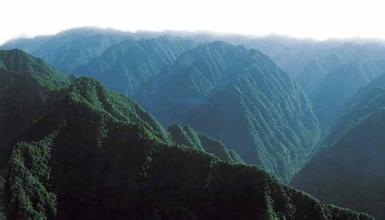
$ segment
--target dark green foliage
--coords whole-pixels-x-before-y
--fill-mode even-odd
[[[385,105],[385,91],[384,74],[376,79],[366,87],[358,92],[346,107],[346,113],[337,121],[336,125],[322,143],[324,148],[315,157],[293,180],[293,185],[316,196],[321,199],[339,205],[364,211],[373,215],[380,219],[385,218],[384,213],[383,199],[385,196],[385,173],[383,168],[385,161],[383,156],[385,152],[384,146],[385,140],[384,135],[385,129],[384,125],[385,117],[384,109]]]
[[[172,137],[175,143],[189,147],[195,149],[201,150],[212,154],[225,161],[233,163],[240,163],[244,162],[236,152],[225,147],[223,143],[204,134],[196,131],[189,126],[183,126],[175,124],[169,126],[168,131]]]
[[[167,132],[162,127],[137,105],[125,97],[107,91],[97,82],[91,79],[79,78],[69,88],[64,90],[57,96],[50,99],[47,111],[29,130],[23,138],[31,141],[38,140],[55,130],[59,130],[53,141],[52,154],[52,184],[61,204],[65,206],[71,205],[73,210],[58,206],[58,212],[71,212],[80,216],[81,208],[87,204],[91,207],[93,199],[87,196],[102,194],[108,189],[91,187],[94,184],[99,187],[97,183],[92,182],[99,178],[99,183],[117,185],[120,179],[108,179],[103,182],[104,174],[111,173],[113,178],[121,172],[129,177],[124,168],[119,169],[122,160],[129,164],[143,157],[137,155],[146,150],[146,145],[142,144],[139,149],[133,147],[138,140],[145,137],[149,142],[164,143],[169,143]],[[119,145],[123,142],[134,148],[125,148],[111,149],[110,153],[119,159],[110,158],[112,161],[107,161],[102,157],[105,153],[106,147]],[[98,167],[104,168],[107,170],[91,172]],[[71,196],[78,196],[75,203],[71,200]],[[84,194],[79,194],[79,189],[84,189]],[[125,149],[129,150],[129,154],[124,154]],[[70,200],[72,204],[67,204]]]
[[[312,150],[319,136],[318,124],[311,110],[311,104],[298,86],[269,59],[258,51],[246,49],[240,46],[233,46],[219,42],[202,45],[195,49],[196,42],[175,37],[158,37],[138,39],[132,38],[126,40],[108,44],[95,51],[99,44],[92,38],[103,39],[107,37],[121,39],[128,36],[122,33],[113,33],[96,30],[74,30],[43,39],[36,39],[37,47],[28,49],[35,51],[39,48],[48,47],[47,51],[41,50],[41,56],[47,58],[52,63],[67,65],[69,59],[63,59],[69,54],[73,54],[73,59],[81,57],[75,48],[86,51],[91,50],[87,59],[74,60],[70,63],[79,67],[65,68],[71,71],[75,68],[78,75],[85,75],[94,77],[102,82],[109,88],[120,93],[131,95],[141,103],[165,125],[175,122],[183,122],[188,124],[193,120],[198,120],[192,127],[222,141],[238,153],[246,162],[259,164],[284,181],[288,180],[302,165]],[[227,112],[230,119],[228,125],[212,125],[216,128],[208,128],[205,120],[201,120],[194,109],[211,101],[211,97],[224,88],[226,90],[234,85],[241,95],[234,99],[244,99],[235,101],[233,108]],[[20,44],[25,47],[34,42],[20,41],[4,45],[8,47]],[[233,123],[237,124],[240,129],[231,137]],[[227,110],[222,102],[222,108],[207,110],[210,112]]]
[[[34,57],[18,49],[13,50],[0,50],[0,70],[10,72],[14,72],[16,76],[19,72],[19,74],[30,74],[33,78],[40,86],[45,88],[49,90],[56,90],[62,88],[69,81],[64,74],[55,70],[55,69],[45,63],[40,59]]]
[[[50,169],[49,162],[51,158],[51,150],[53,135],[51,135],[38,142],[21,142],[16,145],[13,150],[13,153],[9,161],[6,190],[7,217],[10,219],[52,219],[56,214],[56,195],[51,191],[49,182],[50,180]]]
[[[384,218],[384,212],[383,199],[385,196],[385,172],[383,168],[385,163],[384,155],[385,151],[384,145],[385,141],[384,135],[385,129],[384,123],[385,117],[385,113],[382,109],[372,113],[350,125],[349,129],[329,147],[321,150],[309,163],[293,180],[292,185],[313,195],[322,200],[342,206],[364,211],[369,213],[380,219]]]
[[[46,110],[32,126],[26,130],[20,138],[21,142],[15,146],[8,170],[10,178],[7,179],[7,186],[14,186],[22,191],[28,190],[26,194],[12,193],[16,199],[7,201],[8,212],[10,216],[14,213],[22,217],[36,217],[34,213],[46,215],[38,217],[51,219],[57,209],[55,219],[247,219],[305,219],[304,216],[310,216],[314,219],[371,219],[369,216],[327,205],[309,196],[281,184],[265,172],[253,166],[230,164],[200,150],[172,145],[156,122],[138,106],[127,98],[107,91],[95,81],[87,78],[75,79],[73,84],[48,100]],[[27,180],[19,184],[19,175]],[[19,203],[26,199],[32,203]],[[33,192],[40,192],[36,199]],[[54,194],[57,200],[55,204]]]
[[[298,219],[335,219],[339,216],[343,219],[366,219],[371,217],[366,215],[339,209],[325,204],[309,196],[288,187],[281,186],[266,173],[253,166],[239,165],[232,165],[224,162],[212,160],[207,156],[170,148],[166,148],[153,154],[147,165],[145,181],[140,185],[144,187],[144,197],[154,198],[149,201],[150,207],[156,207],[156,214],[163,219],[171,218],[198,219]],[[171,209],[163,204],[170,204]],[[199,172],[190,172],[194,170],[199,170]],[[346,218],[342,217],[345,213]],[[196,161],[191,163],[188,161]]]
[[[0,219],[6,219],[5,213],[6,215],[5,204],[5,194],[4,196],[5,190],[5,185],[6,169],[2,169],[0,172]]]
[[[56,92],[68,84],[69,82],[66,76],[50,67],[41,60],[33,57],[19,50],[3,51],[0,51],[0,152],[0,167],[4,166],[10,153],[10,149],[9,142],[18,136],[22,131],[28,127],[39,114],[45,102],[51,94]]]
[[[146,92],[152,96],[141,97],[142,103],[163,123],[183,122],[191,126],[195,129],[221,141],[239,154],[246,163],[256,163],[274,174],[284,181],[288,181],[307,159],[308,155],[314,148],[319,136],[319,128],[310,103],[306,96],[294,81],[274,64],[269,58],[255,50],[249,50],[241,46],[234,46],[221,42],[216,42],[198,46],[181,55],[169,68],[155,77]]]
[[[152,118],[152,116],[129,98],[125,96],[105,90],[103,86],[98,81],[87,78],[79,78],[65,91],[68,92],[69,100],[76,103],[76,104],[89,106],[93,111],[107,113],[108,116],[114,118],[115,121],[123,121],[127,123],[131,123],[140,124],[143,128],[145,133],[161,142],[170,143],[170,140],[168,134],[158,122]]]
[[[142,39],[137,41],[129,40],[113,46],[109,48],[99,57],[76,69],[77,73],[84,76],[89,76],[98,79],[109,88],[120,93],[133,96],[149,81],[149,79],[156,75],[164,68],[172,63],[177,57],[188,49],[196,45],[194,42],[177,38],[167,37],[156,37],[158,38],[146,39]]]

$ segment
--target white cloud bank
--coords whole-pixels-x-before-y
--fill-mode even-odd
[[[55,33],[65,29],[84,26],[108,27],[128,31],[145,30],[160,31],[165,30],[204,31],[261,35],[274,33],[297,37],[308,37],[316,39],[358,37],[365,37],[385,39],[385,13],[383,13],[385,2],[378,0],[277,0],[235,0],[231,1],[221,0],[88,0],[0,0],[0,43],[11,38],[24,35],[30,36]]]

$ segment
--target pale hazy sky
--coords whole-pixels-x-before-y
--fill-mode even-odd
[[[77,27],[85,26],[108,27],[127,31],[144,30],[160,31],[165,30],[206,31],[226,33],[234,33],[258,35],[264,35],[273,33],[297,37],[308,37],[316,39],[361,37],[380,38],[385,39],[385,4],[379,0],[245,0],[228,1],[223,0],[111,0],[0,0],[0,43],[11,38],[22,36],[32,36],[44,34],[53,34],[62,30]]]

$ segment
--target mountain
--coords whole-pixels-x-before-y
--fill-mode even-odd
[[[284,181],[288,181],[295,172],[300,169],[317,142],[319,133],[318,123],[312,111],[312,107],[307,97],[293,80],[273,63],[268,57],[255,50],[249,50],[241,46],[235,46],[221,42],[215,42],[198,46],[185,52],[175,62],[152,79],[139,100],[151,112],[159,119],[161,123],[166,125],[176,122],[183,122],[195,129],[221,141],[239,154],[246,163],[256,163],[280,178]]]
[[[309,193],[323,200],[339,205],[352,208],[370,213],[379,219],[384,219],[385,215],[383,201],[385,189],[385,173],[383,169],[385,161],[382,155],[385,153],[384,147],[385,139],[383,136],[385,129],[384,125],[385,119],[385,75],[381,75],[370,83],[367,87],[361,89],[348,105],[348,110],[337,122],[335,126],[323,142],[324,147],[306,166],[293,180],[292,185]]]
[[[5,167],[12,151],[12,142],[28,127],[32,124],[34,120],[39,114],[43,107],[45,102],[51,94],[55,93],[70,82],[65,75],[55,70],[41,60],[31,56],[19,50],[0,50],[0,218],[5,220],[4,211],[4,195],[3,190],[5,182],[4,178],[6,174]]]
[[[321,53],[325,52],[329,49],[334,48],[347,43],[356,43],[355,40],[334,40],[318,41],[310,39],[305,39],[295,38],[274,34],[263,36],[252,36],[236,34],[224,34],[204,32],[165,31],[161,32],[150,32],[140,33],[142,37],[145,36],[151,36],[153,37],[161,35],[174,36],[195,41],[201,43],[208,43],[218,41],[222,41],[230,44],[243,46],[250,49],[256,49],[271,58],[275,63],[292,77],[295,77],[302,72],[304,67]]]
[[[335,122],[344,112],[343,108],[360,88],[364,87],[379,75],[384,73],[384,67],[385,47],[382,41],[359,39],[316,41],[307,39],[297,39],[274,35],[270,35],[263,37],[248,37],[243,36],[223,38],[227,42],[241,44],[248,48],[254,48],[269,56],[272,60],[286,72],[297,80],[305,91],[309,96],[313,104],[315,113],[319,119],[320,125],[325,135],[333,127]]]
[[[369,84],[376,77],[384,73],[385,61],[384,59],[383,61],[375,62],[350,63],[342,66],[326,76],[324,78],[317,89],[313,93],[312,99],[315,111],[318,116],[321,126],[326,127],[332,127],[337,119],[343,114],[344,107],[354,96],[359,90]]]
[[[217,38],[235,44],[241,44],[248,48],[253,48],[258,50],[265,54],[275,62],[280,67],[291,76],[295,78],[309,96],[314,106],[314,111],[318,118],[321,127],[325,135],[333,127],[335,122],[341,115],[344,111],[343,107],[354,95],[359,89],[364,87],[379,75],[384,73],[384,67],[385,47],[383,41],[359,39],[315,41],[308,39],[298,39],[275,35],[270,35],[263,37],[227,36],[211,36],[211,40]]]
[[[230,164],[202,151],[177,146],[172,144],[166,131],[147,113],[143,109],[128,98],[108,91],[95,80],[84,78],[80,78],[49,99],[45,110],[32,126],[26,130],[15,145],[9,162],[6,189],[7,215],[11,219],[124,219],[128,218],[141,219],[209,219],[213,218],[232,219],[354,219],[364,220],[373,218],[367,215],[325,204],[310,196],[279,183],[265,172],[255,167],[241,164]]]
[[[1,162],[0,167],[3,167],[6,162],[5,156],[9,153],[9,143],[33,122],[34,118],[38,115],[45,102],[51,94],[69,84],[69,81],[64,74],[55,70],[41,60],[19,50],[0,50],[0,152]]]
[[[385,74],[382,74],[375,79],[367,86],[359,90],[354,97],[350,99],[350,100],[343,109],[344,113],[337,121],[335,125],[324,139],[323,143],[326,147],[332,144],[341,136],[345,133],[352,127],[356,124],[363,120],[372,113],[385,108]]]
[[[5,43],[1,48],[6,49],[11,49],[18,48],[45,59],[50,63],[67,72],[73,73],[78,66],[85,65],[94,58],[98,57],[108,48],[128,39],[134,40],[156,38],[162,36],[167,36],[173,38],[177,38],[202,43],[208,43],[216,41],[222,41],[236,45],[242,45],[251,49],[257,49],[268,56],[290,75],[294,77],[301,73],[304,67],[321,53],[331,48],[337,47],[352,41],[344,41],[330,40],[322,42],[306,39],[297,39],[273,34],[261,37],[255,37],[232,34],[216,34],[201,32],[165,31],[160,32],[140,31],[133,33],[107,29],[101,29],[90,27],[81,27],[67,30],[54,35],[44,36],[40,36],[33,38],[23,38],[15,39]],[[73,57],[68,56],[65,54],[71,54]]]
[[[308,64],[297,77],[298,80],[310,97],[314,107],[314,111],[318,117],[321,126],[325,131],[331,128],[343,112],[343,108],[355,94],[358,90],[366,86],[376,77],[384,73],[385,61],[384,62],[385,52],[385,48],[382,44],[372,43],[367,43],[357,44],[347,43],[347,44],[327,50],[311,61]]]
[[[24,38],[12,40],[1,46],[2,49],[21,49],[33,55],[41,58],[58,69],[68,73],[74,73],[75,69],[79,66],[87,63],[94,58],[99,56],[109,47],[128,39],[136,39],[133,34],[105,29],[87,28],[77,28],[61,32],[57,34],[49,36],[41,36],[33,38]]]
[[[197,45],[194,41],[170,36],[165,36],[160,33],[148,34],[150,33],[134,33],[117,31],[108,29],[88,28],[75,28],[54,35],[46,36],[40,36],[33,38],[22,38],[9,41],[0,47],[4,49],[20,49],[32,54],[45,60],[56,68],[69,74],[92,77],[98,79],[109,88],[121,93],[133,96],[138,92],[142,85],[146,83],[148,79],[160,72],[164,67],[172,63],[181,53]]]
[[[160,144],[170,142],[167,132],[147,113],[139,106],[134,103],[128,98],[107,91],[95,80],[79,78],[72,85],[64,89],[48,101],[46,109],[33,125],[19,138],[20,142],[15,147],[9,163],[8,174],[12,176],[24,173],[28,179],[21,183],[15,181],[13,185],[9,185],[6,193],[8,200],[12,204],[8,216],[12,219],[18,218],[20,209],[34,219],[53,216],[55,210],[55,195],[49,191],[47,183],[51,164],[47,162],[51,158],[50,153],[52,149],[52,173],[56,190],[58,190],[59,204],[70,205],[81,210],[82,202],[89,202],[81,198],[88,194],[80,194],[77,198],[78,203],[74,202],[70,204],[66,204],[77,189],[84,187],[87,182],[98,176],[103,177],[103,173],[115,166],[119,166],[119,158],[115,161],[105,161],[102,157],[103,152],[111,149],[100,147],[104,144],[109,145],[118,144],[128,139],[133,144],[142,135]],[[32,202],[37,204],[13,202],[18,199],[24,199],[26,195],[18,190],[22,190],[20,184],[24,184],[39,193],[39,197],[31,197]],[[111,154],[115,154],[115,157],[120,157],[119,151],[125,152],[124,145],[117,149],[112,149]],[[32,163],[34,170],[28,171],[22,166],[27,166]],[[39,138],[42,134],[44,136],[41,141],[34,142],[35,138]],[[21,160],[35,158],[30,163]],[[132,157],[131,163],[135,161],[134,151]],[[95,190],[91,183],[89,191]],[[136,149],[136,154],[140,154],[141,149]],[[58,147],[49,147],[50,144],[58,145]],[[12,162],[20,162],[23,164],[12,164]],[[99,193],[104,193],[101,187]],[[23,152],[24,149],[31,152]],[[106,184],[114,184],[114,181]],[[89,201],[94,201],[89,197]],[[17,193],[7,195],[13,192]]]
[[[382,43],[374,42],[344,42],[338,45],[333,46],[335,47],[326,48],[322,51],[320,51],[312,60],[311,59],[298,75],[297,78],[300,83],[307,92],[311,93],[319,87],[319,83],[321,83],[326,75],[330,74],[343,66],[348,64],[355,63],[358,65],[371,62],[374,62],[378,60],[383,60],[385,53],[385,48]],[[369,71],[368,76],[371,77],[370,73]]]
[[[88,76],[98,79],[109,88],[126,95],[134,96],[143,86],[148,80],[156,75],[164,68],[169,65],[180,55],[187,50],[195,46],[197,44],[192,41],[176,38],[164,36],[147,39],[141,39],[136,41],[130,40],[122,42],[109,48],[100,56],[90,61],[89,63],[77,68],[76,71],[79,75]]]
[[[309,39],[297,39],[273,34],[263,37],[246,38],[238,42],[248,48],[256,49],[267,55],[270,58],[281,68],[291,76],[291,77],[296,78],[298,75],[303,74],[305,68],[315,59],[321,54],[331,49],[339,46],[345,42],[341,42],[333,40],[321,41],[317,41]]]
[[[384,111],[380,110],[371,114],[360,123],[356,124],[334,144],[328,148],[322,149],[293,180],[292,185],[325,201],[335,204],[367,212],[379,219],[384,219],[384,208],[383,204],[385,180],[385,173],[383,168],[385,163],[383,156],[385,152],[383,147],[385,142],[383,135],[385,127],[383,126],[385,117]]]
[[[183,126],[176,124],[172,124],[174,125],[169,126],[168,130],[174,141],[176,145],[177,144],[183,145],[194,149],[198,149],[212,154],[216,156],[222,160],[227,161],[231,163],[243,163],[243,161],[238,154],[234,151],[229,149],[230,148],[225,147],[223,143],[202,133],[196,131],[189,126]]]

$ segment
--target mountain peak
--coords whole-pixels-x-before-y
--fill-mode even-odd
[[[0,50],[0,69],[17,72],[31,73],[48,74],[51,72],[59,73],[55,69],[41,59],[33,56],[20,49],[12,49],[10,50]]]

